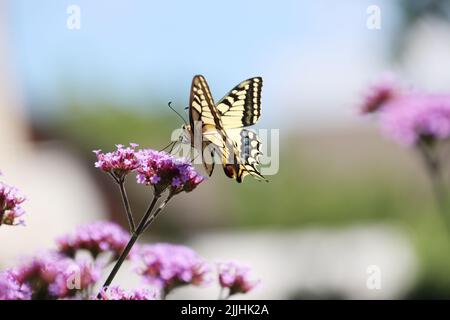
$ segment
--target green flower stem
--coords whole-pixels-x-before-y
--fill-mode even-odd
[[[145,214],[142,218],[136,230],[132,234],[130,239],[127,245],[124,250],[121,254],[113,268],[107,279],[102,287],[102,290],[110,286],[120,268],[127,257],[132,248],[138,239],[145,229],[146,222],[151,216],[151,214],[157,202],[160,197],[160,194],[155,193],[154,197],[147,210]],[[100,292],[96,298],[101,298],[101,294]]]
[[[439,211],[444,221],[447,231],[448,235],[450,235],[450,211],[447,194],[445,181],[443,175],[441,163],[438,157],[433,151],[433,146],[431,146],[422,141],[417,145],[422,156],[431,181],[432,188],[436,203]]]
[[[119,182],[120,193],[121,193],[124,206],[126,211],[130,229],[130,232],[133,234],[135,232],[136,228],[132,213],[131,208],[128,197],[126,192],[125,185],[125,180]]]
[[[169,195],[164,201],[158,208],[155,212],[148,220],[145,224],[144,229],[144,231],[151,225],[160,213],[162,211],[173,196],[174,195],[170,194]]]
[[[128,221],[130,230],[130,232],[132,235],[135,231],[135,225],[131,208],[125,187],[125,177],[117,177],[114,173],[110,172],[110,174],[114,181],[118,184],[122,198],[123,203],[126,211]]]

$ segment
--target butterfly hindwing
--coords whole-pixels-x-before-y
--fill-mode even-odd
[[[234,163],[224,163],[224,168],[225,174],[231,178],[235,178],[240,183],[246,175],[251,175],[257,179],[267,181],[264,176],[261,175],[258,168],[262,154],[261,149],[261,143],[257,135],[253,130],[245,129],[228,129],[227,134],[231,141],[233,141],[234,147]]]

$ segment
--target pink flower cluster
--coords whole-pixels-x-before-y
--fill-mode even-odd
[[[164,152],[159,152],[154,150],[147,149],[139,151],[138,155],[141,164],[137,171],[137,182],[141,184],[153,185],[157,191],[161,192],[167,188],[169,188],[173,194],[178,193],[183,191],[188,192],[192,191],[196,186],[202,182],[205,178],[196,171],[190,163],[182,159],[178,159]]]
[[[362,113],[377,113],[382,131],[399,143],[408,146],[415,146],[419,141],[431,142],[446,139],[450,137],[450,95],[427,94],[418,92],[399,90],[399,86],[391,82],[387,82],[383,84],[379,84],[373,88],[371,96],[361,108]]]
[[[25,197],[16,188],[0,182],[0,225],[4,224],[7,225],[15,225],[24,224],[22,217],[25,212],[21,206],[21,204],[25,201]]]
[[[9,270],[0,273],[0,300],[30,300],[32,293],[30,288],[28,285],[20,283],[14,273]]]
[[[106,265],[103,261],[88,259],[81,259],[82,255],[78,254],[80,250],[88,250],[93,252],[94,257],[101,252],[118,250],[123,246],[128,235],[119,226],[105,222],[99,222],[89,226],[80,227],[74,234],[59,239],[59,251],[48,251],[26,260],[18,266],[0,273],[0,300],[21,299],[90,299],[111,300],[152,300],[164,297],[173,290],[181,286],[187,285],[200,286],[211,282],[211,269],[209,264],[193,250],[185,246],[162,243],[137,247],[136,251],[133,257],[133,263],[138,264],[136,270],[146,284],[154,286],[159,293],[143,288],[130,291],[126,291],[118,287],[110,286],[100,294],[100,299],[92,291],[93,287],[97,284]],[[250,278],[250,269],[234,263],[219,264],[219,275],[218,279],[221,286],[229,289],[229,294],[245,293],[254,288],[257,283]]]
[[[139,167],[139,162],[136,156],[136,152],[135,149],[139,146],[131,142],[129,147],[124,147],[122,144],[116,145],[117,149],[116,151],[106,153],[102,153],[101,150],[95,150],[94,152],[97,157],[97,162],[95,163],[95,167],[112,174],[119,179],[123,178],[127,174],[131,172]]]
[[[126,291],[121,288],[117,286],[112,286],[100,292],[101,298],[98,300],[156,300],[157,296],[155,292],[150,290],[146,288],[138,288],[130,291]],[[97,301],[97,296],[93,299]]]
[[[162,244],[148,245],[143,246],[140,252],[140,256],[143,263],[144,267],[138,269],[138,273],[143,276],[145,281],[160,288],[165,295],[177,287],[188,284],[196,286],[209,283],[208,277],[210,273],[210,269],[206,261],[199,256],[191,249],[185,246],[161,243]]]
[[[450,95],[436,95],[412,94],[407,96],[393,100],[385,106],[385,111],[380,113],[380,122],[383,131],[398,142],[404,145],[409,146],[415,145],[421,138],[427,141],[442,140],[450,137]]]
[[[129,234],[121,227],[115,223],[99,221],[94,223],[78,227],[75,232],[64,236],[57,239],[58,251],[70,257],[74,257],[79,250],[88,250],[92,255],[95,260],[101,253],[108,252],[114,253],[112,259],[117,259],[126,246],[129,240]]]
[[[149,149],[136,150],[137,144],[131,144],[128,148],[118,145],[116,151],[104,154],[99,150],[95,151],[97,158],[96,167],[106,172],[113,174],[116,179],[120,180],[124,178],[127,174],[135,171],[137,174],[137,181],[139,184],[152,185],[157,193],[161,193],[167,189],[173,194],[179,193],[183,191],[189,192],[195,189],[205,178],[196,171],[192,165],[185,160],[176,158],[165,152],[161,152]]]
[[[95,284],[99,279],[101,275],[101,269],[91,262],[84,260],[78,261],[61,255],[55,252],[47,252],[31,259],[11,271],[18,283],[23,286],[28,286],[32,292],[32,299],[61,299],[74,298],[80,292]]]
[[[259,280],[252,279],[251,268],[247,266],[236,263],[237,262],[229,261],[231,262],[221,263],[218,264],[219,274],[219,282],[222,288],[229,288],[229,296],[239,293],[246,293],[252,290],[259,284]]]

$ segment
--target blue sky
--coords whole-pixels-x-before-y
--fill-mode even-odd
[[[36,114],[45,114],[64,107],[66,99],[70,98],[85,102],[96,101],[112,101],[117,104],[145,106],[152,96],[165,102],[171,100],[180,107],[186,105],[192,76],[199,73],[207,76],[214,96],[218,99],[240,81],[252,76],[261,75],[265,81],[263,106],[272,120],[279,117],[281,104],[295,110],[301,108],[301,101],[295,102],[296,87],[310,83],[319,86],[323,79],[327,85],[333,85],[330,79],[340,79],[342,75],[327,75],[327,71],[342,73],[351,78],[356,69],[382,61],[386,50],[386,44],[397,17],[395,8],[386,1],[377,1],[382,10],[383,31],[371,31],[366,28],[366,9],[373,1],[352,0],[343,2],[317,1],[177,1],[110,1],[102,0],[42,1],[9,0],[10,37],[15,66],[27,97],[30,105],[40,106]],[[66,29],[67,8],[71,3],[81,7],[81,30]],[[303,88],[304,96],[311,90]],[[304,69],[309,70],[302,75]]]

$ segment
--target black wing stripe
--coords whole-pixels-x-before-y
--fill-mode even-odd
[[[222,99],[221,99],[217,105],[222,121],[224,128],[238,128],[253,125],[258,121],[261,114],[261,100],[262,78],[256,77],[243,81],[234,88]]]

